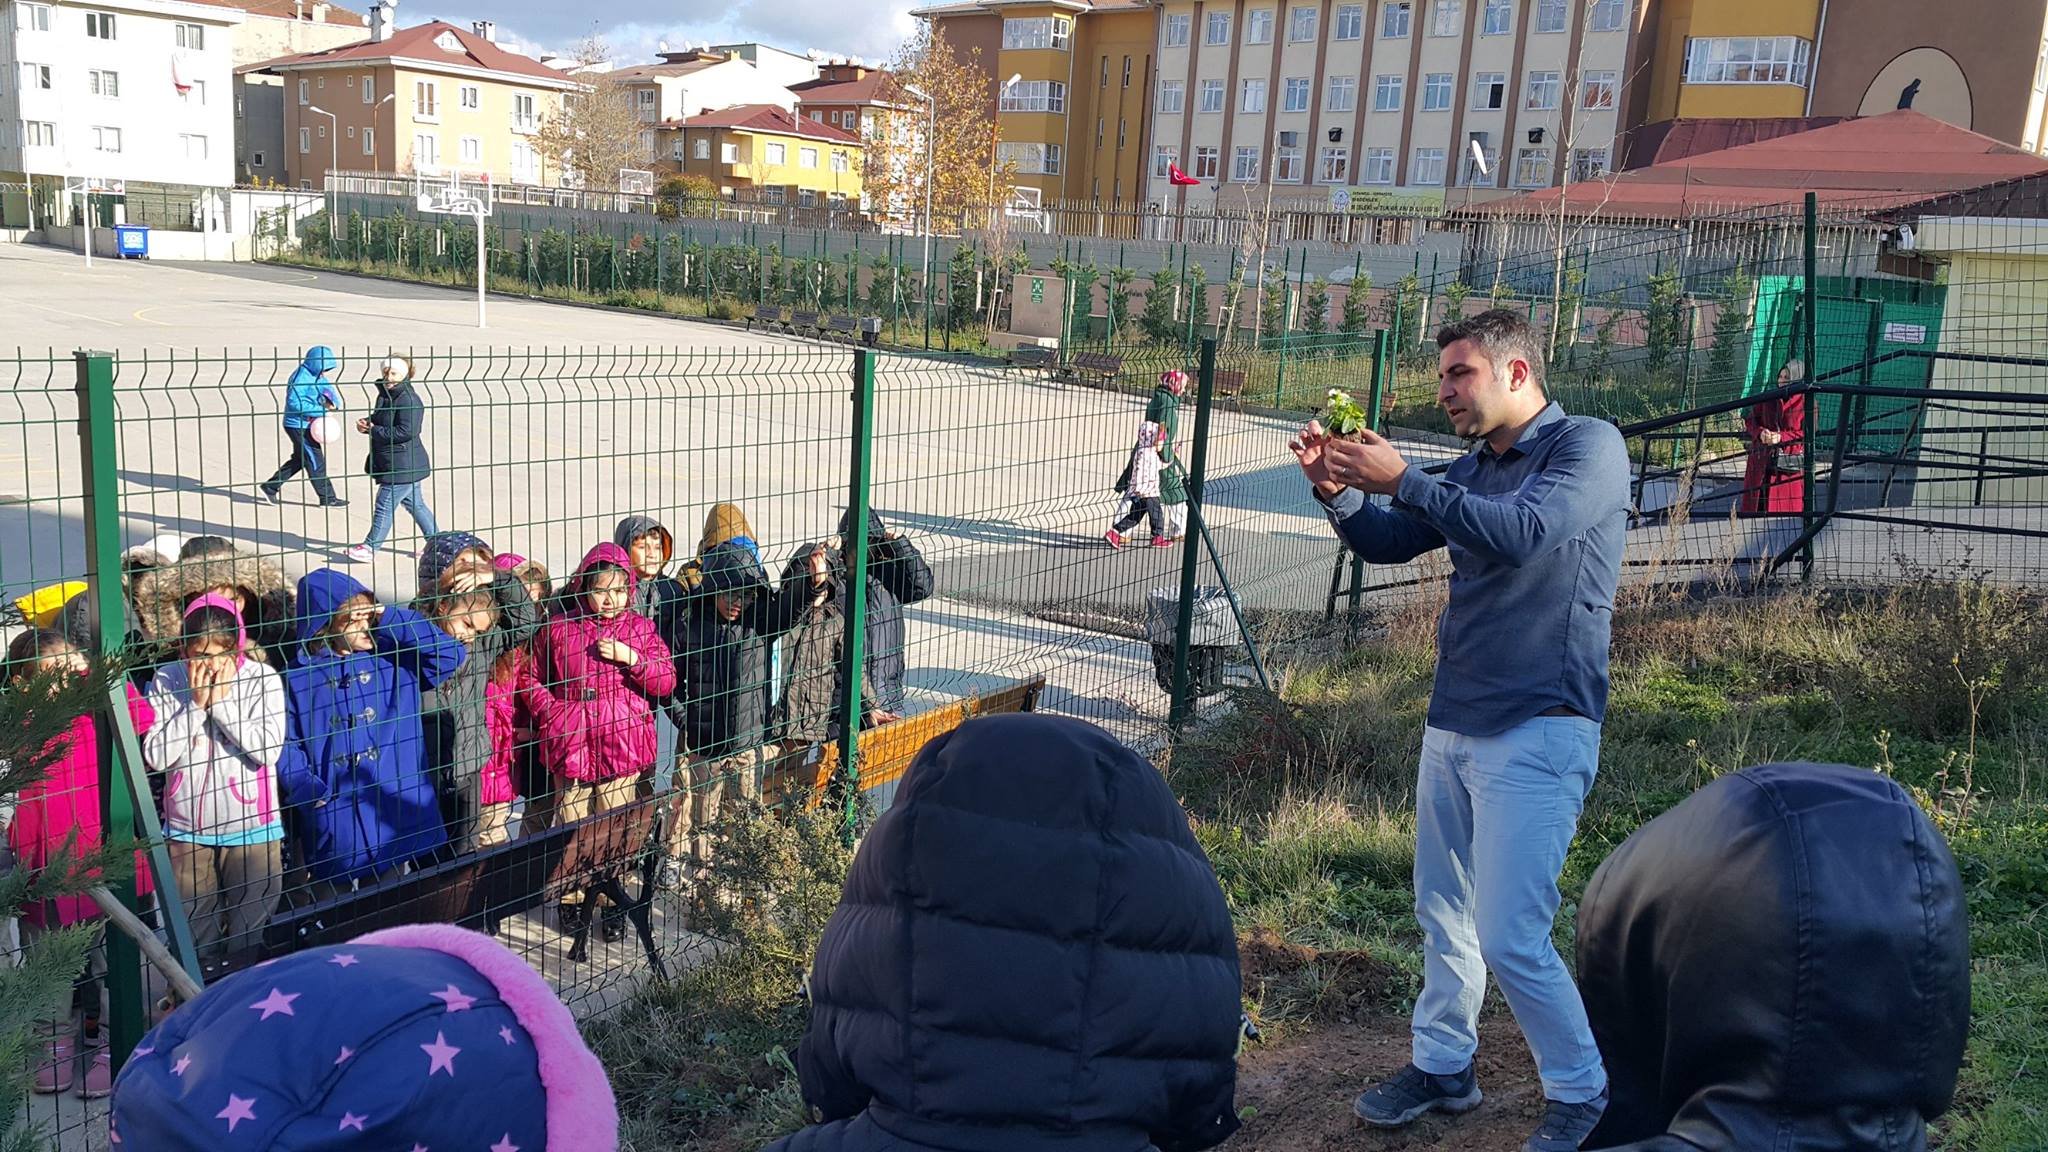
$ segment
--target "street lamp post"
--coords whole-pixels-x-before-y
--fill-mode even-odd
[[[930,283],[932,238],[932,186],[934,181],[936,149],[935,145],[936,101],[934,95],[906,85],[904,90],[926,102],[928,114],[927,132],[923,143],[926,156],[926,170],[924,180],[921,271],[920,286],[923,305],[924,346],[929,350],[931,323],[931,287]]]
[[[313,113],[325,116],[330,120],[330,165],[322,187],[338,168],[338,121],[334,113],[325,110],[316,105],[308,105],[308,110]]]

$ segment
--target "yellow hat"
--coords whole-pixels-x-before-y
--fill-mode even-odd
[[[48,628],[58,620],[65,606],[74,598],[88,589],[88,582],[81,580],[72,580],[44,587],[17,598],[13,603],[28,625],[35,628]]]

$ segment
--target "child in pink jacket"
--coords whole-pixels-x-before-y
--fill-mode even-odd
[[[520,696],[537,723],[542,756],[556,784],[555,823],[569,823],[631,803],[636,793],[636,777],[654,764],[658,742],[653,703],[673,694],[677,679],[670,652],[651,620],[628,610],[638,581],[625,550],[607,541],[591,549],[564,590],[561,609],[534,638],[533,669],[523,678]],[[583,922],[582,904],[564,901],[559,922],[564,930],[574,932]]]
[[[23,790],[6,835],[20,868],[33,873],[52,867],[69,868],[66,858],[83,859],[102,846],[98,732],[93,715],[79,715],[50,745],[59,754],[42,781]],[[78,1085],[81,1096],[100,1097],[111,1092],[110,1057],[101,1027],[101,982],[106,964],[103,946],[95,946],[88,971],[77,987],[83,1018],[76,1045],[62,1024],[45,1023],[43,1053],[35,1074],[35,1089],[41,1093],[63,1092],[74,1084],[74,1065],[82,1051],[91,1054]],[[25,690],[36,675],[81,675],[89,669],[86,658],[61,631],[34,628],[16,636],[7,650],[6,674],[11,690]],[[72,895],[32,904],[22,911],[23,930],[29,935],[99,919],[102,913],[89,895]],[[154,722],[154,712],[130,684],[126,689],[130,715],[138,735],[145,735]],[[154,891],[142,852],[136,852],[136,888],[139,895]]]
[[[525,645],[518,645],[502,653],[492,667],[485,688],[489,755],[480,773],[480,811],[477,843],[480,848],[505,843],[510,837],[511,808],[520,795],[517,762],[523,742],[522,735],[534,726],[519,693],[520,682],[531,675],[532,657]],[[539,803],[539,796],[528,797],[529,803]]]

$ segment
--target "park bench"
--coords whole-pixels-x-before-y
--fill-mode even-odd
[[[1075,355],[1069,360],[1068,371],[1078,376],[1090,379],[1106,387],[1115,382],[1123,367],[1123,356],[1104,353],[1083,352]]]
[[[750,332],[757,323],[764,328],[779,327],[786,325],[783,310],[780,306],[758,305],[751,309],[746,321],[746,328]]]
[[[820,316],[818,312],[797,310],[790,313],[788,324],[789,331],[794,335],[801,335],[813,333],[819,328]]]
[[[1012,350],[1009,361],[1012,366],[1041,376],[1056,369],[1058,365],[1058,354],[1057,350],[1035,345],[1020,345]]]
[[[976,716],[1034,711],[1047,682],[1042,675],[993,692],[971,696],[870,729],[859,735],[857,758],[860,787],[864,792],[900,781],[919,751],[930,741]],[[768,763],[761,794],[764,802],[770,805],[799,800],[814,807],[825,794],[832,776],[838,769],[840,752],[836,741],[824,744],[821,755],[809,748],[797,748]]]
[[[258,944],[227,960],[229,973],[303,949],[341,943],[368,932],[406,924],[451,923],[495,933],[501,921],[581,892],[585,905],[602,894],[630,920],[655,975],[666,980],[667,972],[652,934],[651,909],[659,854],[651,843],[660,810],[682,792],[645,798],[574,823],[421,868],[401,878],[335,896],[271,917]],[[597,917],[591,915],[573,936],[567,958],[579,963],[587,959],[588,935]],[[629,896],[623,880],[638,872],[639,894]]]
[[[1240,397],[1246,382],[1246,374],[1243,370],[1233,369],[1215,369],[1212,389],[1214,397],[1232,399]]]
[[[823,330],[827,337],[834,340],[844,340],[850,343],[857,342],[856,318],[850,315],[838,315],[830,318]]]

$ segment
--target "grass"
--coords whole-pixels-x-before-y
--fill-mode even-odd
[[[1577,901],[1596,866],[1639,825],[1719,775],[1770,760],[1810,759],[1870,766],[1907,785],[1947,835],[1963,872],[1971,912],[1975,1019],[1955,1108],[1937,1124],[1938,1147],[1959,1152],[2018,1152],[2048,1147],[2048,1074],[2039,1055],[2048,1036],[2048,808],[2039,779],[2048,763],[2048,615],[2036,598],[1954,572],[1910,574],[1892,589],[1691,600],[1637,592],[1617,608],[1612,706],[1604,734],[1600,773],[1563,874],[1558,940],[1568,955]],[[1331,957],[1371,956],[1383,962],[1378,1008],[1400,1009],[1416,990],[1420,961],[1408,875],[1413,853],[1412,779],[1434,661],[1432,623],[1442,601],[1424,596],[1386,610],[1374,621],[1377,640],[1293,670],[1279,700],[1245,697],[1231,714],[1176,749],[1167,773],[1190,807],[1248,943],[1297,949],[1298,964],[1247,964],[1247,998],[1268,1033],[1310,1028],[1358,1008],[1356,997],[1330,996]]]

